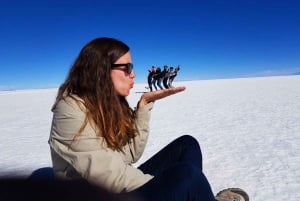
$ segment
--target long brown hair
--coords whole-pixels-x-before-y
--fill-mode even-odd
[[[120,96],[116,93],[110,76],[111,66],[116,61],[122,56],[129,51],[129,47],[121,41],[111,38],[96,38],[84,46],[71,68],[69,73],[64,83],[60,87],[58,92],[57,99],[63,98],[67,96],[72,97],[73,94],[77,95],[84,101],[84,105],[86,109],[86,119],[75,137],[81,134],[88,122],[89,122],[95,125],[98,131],[97,136],[104,138],[108,146],[114,150],[122,150],[122,147],[134,137],[137,132],[135,121],[135,113],[130,107],[126,99],[126,97]]]

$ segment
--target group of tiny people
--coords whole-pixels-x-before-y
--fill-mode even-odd
[[[148,89],[149,87],[150,91],[153,91],[153,86],[155,89],[155,90],[161,89],[161,90],[165,88],[166,89],[174,87],[172,85],[172,84],[177,74],[180,69],[180,65],[178,65],[174,70],[174,67],[169,67],[166,65],[164,65],[164,69],[162,71],[160,67],[157,67],[153,65],[151,69],[147,71],[149,72],[148,75],[147,79],[148,83]]]

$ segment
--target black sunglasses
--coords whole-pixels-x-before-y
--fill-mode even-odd
[[[125,64],[112,64],[111,67],[112,69],[117,68],[120,70],[122,70],[129,74],[131,74],[131,73],[133,70],[133,64],[131,63],[127,63]],[[121,67],[124,66],[127,68],[119,68],[117,67]]]

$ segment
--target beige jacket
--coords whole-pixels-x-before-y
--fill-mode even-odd
[[[142,172],[131,165],[141,157],[147,142],[149,131],[150,112],[153,106],[153,102],[137,110],[137,126],[140,133],[128,144],[123,148],[123,152],[114,151],[106,146],[104,140],[96,137],[96,130],[92,125],[88,123],[80,137],[73,141],[73,137],[77,133],[85,118],[84,108],[83,104],[78,105],[72,98],[69,97],[64,100],[60,100],[52,107],[53,117],[49,141],[53,166],[56,177],[68,179],[81,178],[85,178],[91,183],[99,185],[112,192],[127,192],[135,189],[149,181],[153,176]],[[82,102],[81,98],[75,97],[77,99]]]

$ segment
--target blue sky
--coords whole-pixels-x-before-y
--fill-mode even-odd
[[[103,36],[113,37],[122,40],[130,46],[135,70],[137,83],[146,82],[147,70],[153,65],[160,66],[167,65],[172,66],[181,65],[181,70],[176,79],[181,80],[212,79],[254,76],[285,75],[300,72],[300,3],[296,0],[193,0],[174,0],[170,1],[162,0],[131,0],[89,1],[85,0],[35,1],[25,1],[3,0],[0,7],[0,90],[57,87],[63,82],[71,65],[83,46],[92,39]]]

